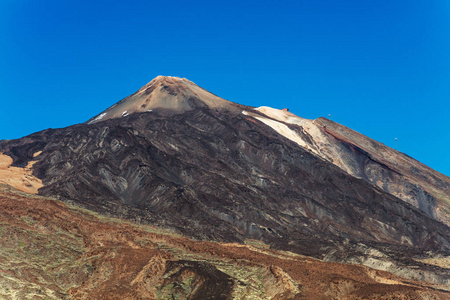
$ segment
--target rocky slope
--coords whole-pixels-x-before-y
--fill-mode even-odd
[[[140,89],[135,93],[123,99],[98,115],[87,121],[88,125],[110,119],[124,117],[137,112],[150,112],[154,109],[169,109],[170,111],[180,113],[198,108],[213,108],[228,109],[238,111],[240,105],[221,98],[203,89],[194,83],[184,78],[162,76],[158,76]]]
[[[427,284],[394,276],[388,273],[360,266],[324,262],[289,252],[276,251],[256,240],[246,240],[244,244],[224,244],[196,241],[151,226],[135,224],[118,219],[106,218],[52,199],[23,193],[4,185],[0,185],[0,293],[1,299],[234,299],[447,299],[450,295],[445,286]]]
[[[267,108],[256,109],[235,104],[219,98],[184,79],[158,77],[133,95],[121,101],[86,123],[55,130],[46,130],[14,141],[0,141],[0,152],[14,160],[10,167],[26,167],[30,161],[37,161],[31,166],[34,175],[42,181],[41,195],[70,199],[92,210],[170,229],[196,239],[243,243],[249,239],[260,240],[275,249],[287,250],[329,261],[358,263],[393,272],[405,277],[443,284],[450,283],[449,265],[426,265],[422,260],[448,256],[450,248],[450,231],[447,223],[449,178],[426,167],[406,156],[326,119],[306,120],[284,111]]]
[[[286,111],[279,110],[268,107],[261,107],[254,110],[244,111],[244,113],[257,119],[304,148],[308,149],[313,153],[334,164],[349,174],[362,179],[407,202],[418,208],[431,217],[437,219],[450,226],[450,178],[432,169],[408,156],[328,119],[320,118],[313,120],[304,119]],[[264,114],[262,117],[258,112]]]

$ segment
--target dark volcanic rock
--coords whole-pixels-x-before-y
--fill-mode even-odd
[[[406,203],[373,187],[364,181],[351,176],[278,135],[241,115],[204,109],[169,116],[155,112],[136,114],[124,119],[115,119],[91,125],[78,125],[62,129],[45,131],[27,137],[24,144],[22,140],[9,142],[7,154],[12,156],[18,164],[22,165],[32,158],[32,153],[42,151],[34,168],[37,176],[43,179],[45,185],[39,192],[44,195],[56,195],[81,202],[96,210],[133,219],[139,219],[175,228],[185,234],[198,238],[231,241],[242,241],[247,238],[255,238],[310,255],[319,256],[328,252],[331,245],[340,240],[348,239],[370,243],[386,243],[435,251],[448,249],[448,229]]]
[[[449,253],[450,243],[449,228],[415,207],[371,184],[348,174],[341,169],[276,132],[262,123],[233,109],[198,107],[180,113],[162,109],[132,114],[123,118],[114,118],[91,124],[83,124],[55,130],[42,131],[18,140],[0,142],[0,151],[12,157],[16,166],[26,165],[37,151],[42,151],[33,167],[35,175],[43,180],[44,187],[39,190],[40,194],[74,201],[95,211],[173,229],[188,236],[199,239],[238,242],[253,239],[261,240],[273,247],[329,260],[357,262],[389,270],[392,261],[396,261],[392,271],[415,278],[447,283],[449,276],[446,269],[431,269],[412,260],[428,253]],[[407,268],[411,265],[419,267],[418,272]]]

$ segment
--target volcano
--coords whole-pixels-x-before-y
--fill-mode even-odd
[[[54,197],[105,215],[123,218],[142,224],[151,224],[197,240],[244,244],[248,240],[260,241],[277,250],[288,251],[326,261],[359,264],[390,272],[410,279],[444,285],[450,285],[449,265],[424,263],[426,259],[444,258],[450,256],[450,178],[406,155],[326,118],[311,120],[302,118],[282,109],[244,106],[218,97],[185,78],[159,76],[130,96],[125,98],[84,123],[65,128],[44,130],[16,140],[0,141],[0,153],[10,161],[9,168],[25,168],[40,183],[38,193],[43,196]]]

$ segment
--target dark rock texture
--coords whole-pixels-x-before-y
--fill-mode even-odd
[[[431,253],[450,254],[450,228],[433,218],[430,214],[434,208],[418,208],[371,184],[367,178],[357,178],[319,156],[293,142],[257,120],[227,107],[195,107],[182,113],[165,109],[154,109],[150,112],[135,113],[125,117],[108,119],[104,121],[39,132],[18,140],[0,141],[0,151],[12,157],[16,166],[22,166],[32,159],[39,160],[33,167],[35,176],[43,180],[44,187],[39,190],[40,194],[74,201],[95,211],[168,228],[197,239],[233,242],[242,242],[248,239],[260,240],[274,247],[328,260],[360,263],[399,273],[409,277],[443,283],[449,283],[448,269],[427,266],[413,260]],[[37,151],[43,152],[33,159]]]
[[[352,153],[341,160],[342,164],[352,167],[351,174],[361,178],[389,193],[394,195],[418,208],[429,216],[450,226],[450,178],[434,170],[405,154],[397,151],[348,128],[325,118],[320,118],[315,121],[333,141],[333,145],[338,145],[344,149],[343,153]]]

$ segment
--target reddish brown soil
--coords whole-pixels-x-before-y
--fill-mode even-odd
[[[179,298],[204,299],[211,297],[218,299],[229,299],[237,296],[238,287],[245,293],[247,283],[236,277],[233,270],[260,268],[262,276],[258,279],[263,283],[266,295],[274,299],[450,299],[450,293],[438,290],[433,286],[400,278],[386,272],[376,271],[362,266],[331,263],[261,247],[196,241],[148,226],[131,224],[121,220],[105,218],[54,200],[22,193],[5,186],[0,187],[0,226],[8,229],[8,236],[21,234],[22,242],[27,244],[37,235],[52,238],[56,245],[67,246],[58,244],[58,237],[63,237],[73,249],[79,246],[76,250],[67,250],[66,257],[73,256],[75,260],[70,266],[72,271],[54,280],[49,270],[40,273],[34,269],[30,271],[32,276],[0,268],[0,273],[7,273],[23,282],[36,283],[44,287],[41,292],[34,291],[35,299],[44,299],[44,289],[50,289],[60,298],[85,299],[158,299],[177,293]],[[16,247],[6,236],[1,236],[0,246],[3,250]],[[31,252],[23,252],[21,257],[24,261]],[[6,265],[5,258],[0,256],[1,267]],[[46,282],[38,280],[39,276],[47,276]],[[42,256],[46,255],[47,248],[42,246]],[[26,291],[22,290],[18,295],[26,296]],[[219,266],[224,264],[228,266],[227,271]],[[26,245],[16,250],[26,249]]]

